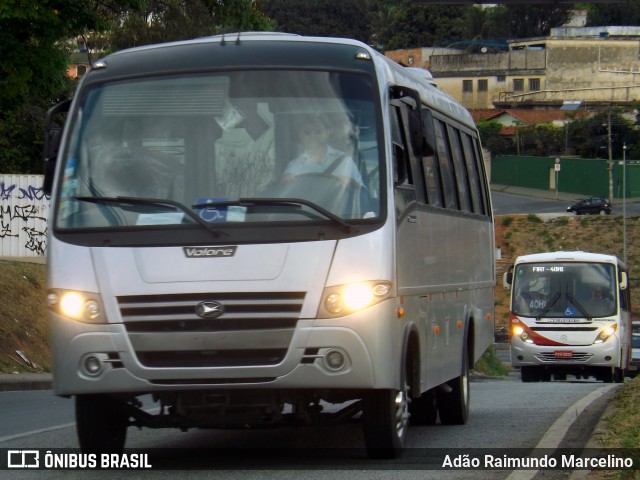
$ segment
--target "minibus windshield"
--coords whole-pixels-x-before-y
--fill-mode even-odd
[[[617,307],[617,284],[614,265],[601,263],[552,262],[548,263],[526,263],[517,265],[514,274],[514,288],[512,300],[512,310],[515,315],[526,317],[535,317],[541,322],[559,321],[565,323],[577,322],[600,317],[615,315]]]
[[[256,70],[145,78],[100,84],[84,90],[73,113],[69,143],[65,148],[62,180],[58,188],[56,229],[107,229],[170,225],[172,229],[198,224],[220,228],[265,222],[296,224],[303,222],[327,222],[343,229],[350,223],[378,218],[381,213],[381,180],[379,130],[374,80],[369,75],[340,72],[291,70]]]

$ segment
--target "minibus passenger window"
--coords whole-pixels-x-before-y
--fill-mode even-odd
[[[441,121],[434,119],[435,133],[441,177],[446,208],[454,210],[459,210],[457,194],[449,149],[444,125]]]

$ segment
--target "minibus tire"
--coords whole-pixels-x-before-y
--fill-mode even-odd
[[[533,382],[540,382],[540,374],[537,367],[531,366],[522,366],[521,369],[521,378],[522,382],[526,383]]]
[[[108,451],[119,454],[124,448],[128,423],[128,417],[117,400],[106,395],[77,395],[75,401],[76,428],[80,447],[83,452],[95,452]]]
[[[365,444],[368,456],[373,459],[390,459],[400,457],[404,448],[405,441],[409,420],[409,386],[407,382],[406,363],[401,370],[401,380],[402,390],[390,389],[370,390],[363,397],[363,429]]]
[[[440,416],[441,423],[447,425],[462,425],[466,423],[468,418],[470,401],[468,354],[466,348],[463,355],[462,364],[463,371],[461,375],[446,383],[452,388],[449,393],[438,393],[438,409]]]
[[[408,387],[403,390],[374,390],[368,393],[363,400],[363,430],[368,457],[378,459],[387,459],[398,458],[401,454],[404,447],[406,432],[408,425],[408,408],[407,401]]]

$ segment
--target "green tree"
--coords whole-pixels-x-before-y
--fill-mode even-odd
[[[551,123],[540,123],[540,124],[518,127],[518,138],[520,142],[520,148],[519,153],[522,155],[553,156],[562,155],[564,152],[564,129],[553,126]]]
[[[624,118],[620,109],[614,108],[610,110],[603,111],[589,118],[579,118],[568,124],[568,142],[571,149],[574,153],[586,158],[608,158],[609,128],[609,122],[611,126],[611,139],[612,159],[621,159],[623,155],[623,146],[625,142],[629,148],[628,152],[628,159],[638,152],[637,147],[639,143],[638,132],[631,123]]]
[[[477,127],[479,132],[482,145],[488,150],[494,154],[499,153],[506,153],[513,147],[513,143],[510,139],[503,136],[500,133],[504,126],[500,122],[493,120],[488,121],[486,120],[481,120],[477,122]]]
[[[3,0],[0,4],[0,173],[41,172],[42,142],[42,126],[46,109],[57,100],[69,95],[73,86],[66,73],[67,69],[69,49],[63,41],[81,30],[100,28],[101,22],[90,3],[82,0]]]
[[[609,25],[624,26],[635,26],[640,25],[640,0],[629,0],[623,3],[599,4],[593,4],[589,5],[587,19],[587,26],[605,26]]]
[[[374,32],[379,42],[387,50],[391,50],[439,45],[444,45],[466,37],[467,28],[465,24],[464,15],[465,10],[474,7],[454,5],[432,5],[416,4],[409,0],[404,0],[399,4],[395,4],[396,8],[386,11],[391,13],[386,24],[382,26],[382,30]],[[379,9],[388,7],[388,2],[379,0]]]
[[[272,30],[272,24],[262,11],[257,8],[254,0],[146,0],[145,8],[120,12],[114,17],[114,27],[109,36],[109,46],[112,51],[131,47],[164,42],[196,38],[231,31]]]
[[[502,19],[505,36],[512,38],[528,38],[549,35],[551,28],[563,25],[570,19],[571,15],[572,6],[567,4],[558,4],[551,4],[529,5],[523,4],[507,5],[499,8],[504,9],[500,14]]]
[[[258,7],[275,22],[275,27],[277,31],[303,35],[352,38],[368,43],[372,35],[371,26],[373,19],[369,0],[259,0]]]

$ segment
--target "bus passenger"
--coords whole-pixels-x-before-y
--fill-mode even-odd
[[[333,175],[348,182],[353,181],[358,187],[363,184],[361,176],[352,158],[342,151],[335,148],[328,143],[330,131],[323,118],[316,115],[310,115],[301,122],[302,126],[300,130],[300,141],[303,149],[302,153],[288,164],[281,180],[288,181],[293,180],[295,176],[310,173]]]

